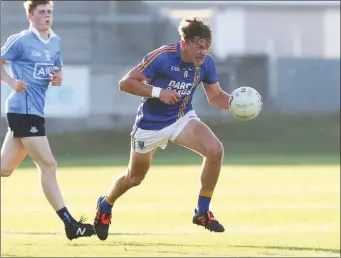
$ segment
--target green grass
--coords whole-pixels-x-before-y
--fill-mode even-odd
[[[260,116],[256,119],[248,122],[225,122],[226,118],[212,117],[201,117],[202,121],[208,124],[212,130],[222,142],[224,146],[227,158],[234,159],[235,156],[252,156],[260,154],[277,156],[296,155],[305,155],[310,154],[316,157],[320,155],[324,156],[329,155],[340,155],[340,114],[319,117],[299,116],[269,115],[262,112]],[[127,157],[129,152],[130,144],[130,136],[131,126],[127,128],[122,128],[119,130],[95,130],[79,132],[67,132],[53,135],[49,135],[52,149],[56,156],[74,159],[74,157],[109,156],[114,157],[118,156]],[[159,156],[167,157],[167,163],[173,156],[180,157],[189,152],[171,144],[165,152],[160,152]]]
[[[1,180],[1,256],[6,257],[22,256],[26,257],[49,256],[59,257],[104,256],[108,257],[121,256],[299,256],[340,256],[340,165],[286,166],[266,166],[228,165],[223,167],[220,180],[214,195],[211,207],[219,221],[225,225],[227,232],[220,234],[211,233],[191,223],[192,213],[197,201],[200,165],[176,166],[153,166],[142,185],[130,191],[119,200],[115,207],[109,238],[102,242],[95,237],[68,241],[65,236],[62,223],[44,198],[37,179],[37,172],[32,168],[19,168],[12,176]],[[76,218],[84,214],[91,220],[93,220],[96,198],[105,192],[111,181],[124,171],[125,167],[113,166],[85,167],[64,167],[59,169],[59,180],[68,208]]]
[[[224,164],[229,165],[297,165],[340,164],[340,114],[313,116],[302,115],[298,116],[279,114],[270,114],[263,111],[257,119],[247,122],[239,122],[235,120],[227,122],[225,117],[201,117],[202,121],[208,124],[224,145],[225,153]],[[49,134],[50,145],[60,167],[71,167],[84,166],[93,167],[126,165],[128,163],[130,147],[130,127],[111,130],[92,130],[77,132],[66,132],[58,134]],[[175,145],[169,142],[167,149],[156,153],[153,165],[197,165],[201,163],[201,157],[184,148]],[[32,163],[28,158],[21,167],[32,167]]]
[[[335,153],[327,154],[303,154],[299,155],[295,154],[284,154],[286,155],[268,153],[238,155],[231,155],[227,153],[224,159],[224,164],[229,165],[253,165],[257,166],[270,165],[312,165],[331,164],[335,165],[340,164],[340,154]],[[56,157],[59,167],[73,167],[84,166],[91,167],[114,166],[124,166],[128,164],[129,160],[128,150],[127,152],[113,154],[99,155],[98,154],[82,156],[72,155],[66,155],[64,156],[60,155]],[[153,161],[153,165],[197,165],[202,163],[202,158],[198,155],[191,152],[189,150],[178,147],[178,152],[169,154],[168,150],[166,151],[158,151],[155,155]],[[33,167],[35,166],[31,160],[27,157],[22,164],[21,167]]]

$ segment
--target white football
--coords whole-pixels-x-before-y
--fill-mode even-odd
[[[232,115],[236,118],[241,121],[248,121],[253,119],[257,117],[261,110],[263,104],[261,98],[260,94],[254,89],[250,87],[244,86],[234,90],[231,94],[229,103],[230,105],[230,111]]]

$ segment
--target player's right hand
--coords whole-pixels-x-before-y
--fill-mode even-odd
[[[14,81],[12,85],[10,85],[14,91],[18,92],[22,92],[26,90],[27,86],[28,85],[24,82],[20,80],[15,80],[17,81]]]
[[[174,104],[178,102],[180,100],[181,96],[180,94],[173,90],[169,89],[162,89],[160,93],[160,97],[159,98],[161,101],[162,102],[166,104]]]

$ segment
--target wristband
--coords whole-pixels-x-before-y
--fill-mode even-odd
[[[161,97],[160,96],[160,95],[162,88],[158,87],[154,87],[153,85],[152,92],[152,97],[157,98]]]

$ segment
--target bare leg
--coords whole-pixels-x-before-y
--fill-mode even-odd
[[[60,190],[58,184],[56,175],[57,165],[52,153],[50,147],[48,140],[46,136],[38,136],[36,137],[28,137],[22,138],[22,142],[24,145],[29,155],[35,163],[38,169],[40,178],[41,185],[45,196],[56,212],[64,207],[65,207],[64,201]]]
[[[155,152],[155,150],[147,153],[138,153],[131,150],[130,156],[130,160],[127,171],[126,173],[113,182],[106,195],[107,202],[112,205],[118,198],[131,188],[140,184],[145,177],[150,167],[152,160],[153,155]]]
[[[97,204],[97,210],[96,215],[94,221],[94,225],[96,233],[99,239],[103,240],[107,239],[109,230],[109,226],[111,222],[111,211],[112,207],[116,200],[131,188],[140,185],[148,171],[150,167],[155,150],[145,153],[139,153],[135,152],[133,148],[131,148],[130,157],[130,161],[126,173],[115,180],[109,188],[107,192],[106,197],[99,197]]]
[[[211,130],[203,123],[199,121],[195,120],[191,120],[181,133],[177,136],[174,142],[179,145],[183,146],[189,149],[202,155],[203,157],[203,161],[201,175],[201,191],[213,192],[217,183],[219,176],[224,153],[223,147],[221,143]]]
[[[201,188],[198,200],[198,205],[193,219],[193,223],[202,226],[211,231],[218,232],[224,232],[225,230],[223,226],[214,218],[213,213],[209,211],[209,207],[215,187],[219,177],[224,151],[221,143],[210,129],[202,122],[195,120],[191,120],[179,135],[175,138],[174,142],[202,155],[203,157],[203,161],[201,175]]]
[[[1,151],[1,177],[7,177],[11,175],[12,173],[19,165],[25,157],[27,153],[24,146],[19,138],[14,138],[13,135],[12,131],[9,130],[7,133],[2,146]]]

